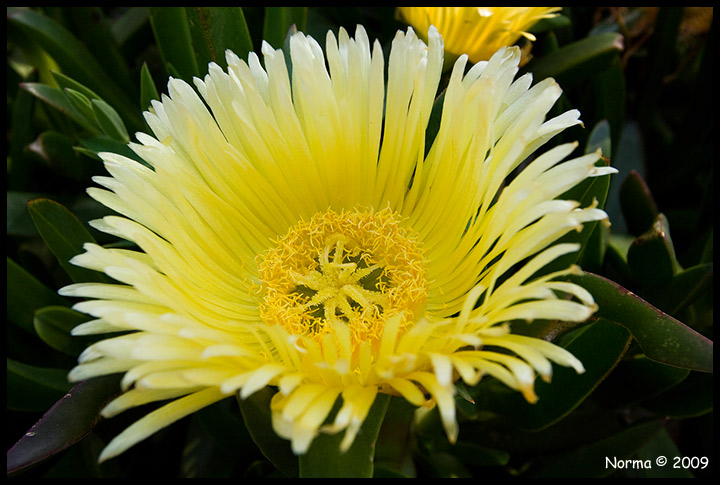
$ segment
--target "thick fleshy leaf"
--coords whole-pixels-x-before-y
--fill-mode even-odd
[[[75,266],[70,264],[69,260],[83,251],[83,244],[87,242],[94,242],[94,239],[86,227],[66,208],[57,202],[47,199],[35,199],[28,204],[28,208],[38,231],[49,248],[56,257],[67,274],[76,282],[99,281],[107,281],[106,277],[100,273]]]
[[[120,390],[119,384],[121,377],[117,375],[96,378],[77,384],[44,415],[7,453],[7,474],[17,473],[46,459],[66,449],[90,433],[100,418],[100,411]]]
[[[136,49],[141,49],[147,45],[147,30],[149,15],[147,6],[139,6],[135,7],[125,7],[116,12],[112,20],[110,28],[115,41],[122,52],[132,52]]]
[[[619,56],[614,56],[606,68],[591,78],[592,88],[592,97],[594,101],[593,107],[596,118],[604,120],[607,125],[609,140],[612,150],[608,147],[603,149],[603,154],[612,160],[612,154],[617,151],[620,141],[622,130],[625,123],[627,101],[625,71],[625,67]]]
[[[609,122],[605,119],[594,126],[589,135],[588,141],[585,149],[585,153],[592,153],[600,149],[603,157],[610,159],[612,158],[612,149],[611,126]]]
[[[6,377],[7,381],[7,409],[36,412],[44,411],[67,392],[71,387],[67,379],[67,370],[34,366],[7,359]]]
[[[385,394],[378,394],[351,447],[345,452],[341,451],[340,444],[344,436],[344,432],[333,434],[321,434],[315,438],[307,452],[299,457],[299,472],[301,478],[343,478],[369,478],[373,477],[375,444],[389,403],[389,396]]]
[[[661,457],[683,457],[682,452],[675,443],[667,429],[663,429],[650,441],[642,448],[637,453],[634,458],[642,460],[644,464],[649,462],[654,465],[649,468],[643,468],[638,470],[638,475],[647,478],[692,478],[694,477],[690,467],[677,466],[675,460],[669,460],[663,465],[663,460],[657,461]],[[702,462],[698,462],[697,468],[704,469]],[[704,457],[707,459],[709,464],[709,457]]]
[[[42,133],[28,148],[40,157],[50,166],[56,171],[69,178],[85,183],[93,173],[93,168],[97,169],[97,164],[93,161],[79,155],[73,146],[73,140],[67,136],[57,131],[47,131]]]
[[[422,462],[423,474],[435,478],[472,478],[472,474],[460,458],[446,452],[433,452],[421,458]]]
[[[117,111],[93,91],[80,83],[60,73],[53,73],[54,78],[70,101],[82,114],[90,123],[93,127],[111,138],[125,143],[129,142],[128,134],[123,121]]]
[[[594,297],[599,307],[597,316],[615,322],[629,330],[648,358],[669,365],[704,372],[713,372],[713,343],[707,338],[670,316],[664,313],[636,295],[616,283],[601,276],[589,273],[568,277],[574,282],[586,288]]]
[[[598,267],[603,258],[607,235],[607,229],[602,227],[605,222],[601,221],[595,221],[584,224],[580,232],[572,231],[561,238],[558,242],[563,243],[576,243],[581,245],[580,251],[570,253],[557,259],[548,265],[541,271],[545,274],[565,269],[583,259],[593,268]],[[595,206],[602,208],[606,201],[611,180],[609,176],[588,178],[559,197],[560,199],[577,201],[581,207]],[[598,127],[591,145],[587,145],[588,151],[593,151],[607,144],[605,124],[601,123]],[[609,160],[603,157],[596,162],[597,167],[609,166]],[[592,239],[591,246],[587,246]]]
[[[595,270],[602,266],[609,236],[609,226],[604,223],[593,222],[586,225],[581,234],[582,247],[577,261],[584,269]],[[590,153],[600,150],[604,158],[597,165],[606,165],[611,158],[612,148],[611,126],[606,119],[596,125],[591,132],[586,146],[585,153]],[[590,197],[590,205],[594,201],[601,207],[605,206],[612,178],[607,176],[591,179],[584,183],[589,183],[587,188],[580,197],[581,203],[587,204]],[[587,236],[583,240],[582,236]]]
[[[133,108],[135,104],[130,101],[130,97],[115,83],[84,45],[67,29],[43,14],[27,9],[13,11],[8,16],[8,20],[21,28],[30,39],[48,52],[52,58],[56,61],[66,75],[91,89],[110,104],[120,111],[126,121],[137,121],[137,114]]]
[[[668,222],[663,214],[659,214],[650,229],[636,239],[630,247],[627,256],[628,266],[631,277],[639,292],[644,294],[646,290],[663,287],[671,281],[680,268],[676,258]]]
[[[375,446],[374,477],[415,477],[414,466],[412,459],[412,448],[415,446],[413,424],[416,408],[404,398],[399,396],[391,396],[388,405],[383,423]]]
[[[74,147],[77,151],[97,160],[101,160],[98,154],[107,151],[119,154],[137,161],[142,164],[148,166],[147,162],[141,158],[125,143],[102,136],[89,137],[80,139],[81,146]]]
[[[272,389],[267,387],[242,400],[238,393],[238,401],[243,418],[248,431],[253,440],[265,457],[283,473],[289,477],[298,477],[298,459],[292,452],[289,441],[281,438],[273,431],[270,410],[270,402],[274,393]]]
[[[307,7],[265,7],[265,13],[263,29],[263,39],[276,48],[282,47],[289,29],[295,24],[297,30],[304,31],[307,18]]]
[[[226,478],[231,477],[234,471],[250,466],[258,457],[257,449],[251,439],[240,415],[234,412],[230,405],[236,404],[229,400],[223,400],[193,414],[190,420],[187,442],[183,453],[182,478]]]
[[[150,23],[155,36],[156,43],[159,49],[169,75],[177,75],[188,82],[192,82],[192,78],[200,75],[199,69],[186,12],[185,7],[149,7]]]
[[[61,90],[71,90],[76,92],[88,100],[101,99],[101,97],[91,89],[66,75],[58,72],[51,72],[52,76],[55,81]]]
[[[160,97],[149,69],[146,62],[144,63],[141,69],[140,78],[140,108],[143,112],[149,109],[153,100],[159,100]]]
[[[49,306],[69,306],[69,302],[45,285],[34,276],[8,257],[7,259],[6,274],[6,303],[7,319],[27,332],[34,334],[33,320],[35,311],[41,308]]]
[[[37,236],[37,231],[31,219],[27,210],[27,205],[28,201],[39,197],[40,193],[32,193],[13,191],[7,190],[6,195],[6,235],[16,237],[30,237]]]
[[[686,380],[669,391],[643,403],[646,408],[661,415],[679,419],[700,416],[712,412],[714,405],[714,380],[712,374],[691,374]]]
[[[116,40],[116,36],[112,29],[112,25],[105,16],[104,9],[100,7],[67,8],[65,20],[70,29],[86,47],[107,73],[121,88],[131,92],[133,87],[129,71],[128,64],[123,57]],[[117,21],[113,15],[112,22]]]
[[[562,47],[558,50],[530,63],[526,66],[537,81],[549,77],[553,77],[566,89],[570,86],[607,68],[623,49],[623,39],[620,34],[608,32],[585,38]]]
[[[512,456],[507,452],[502,450],[484,447],[470,442],[460,441],[451,448],[452,454],[468,465],[484,467],[499,466],[506,465]]]
[[[671,315],[677,315],[700,298],[703,295],[711,291],[713,286],[713,263],[707,263],[698,265],[687,269],[675,275],[669,283],[660,288],[649,290],[646,294],[647,298],[655,304],[658,308]]]
[[[631,341],[631,335],[624,327],[600,318],[598,321],[567,334],[563,346],[582,362],[585,369],[584,374],[577,374],[573,369],[557,366],[553,368],[552,382],[547,383],[537,379],[535,385],[538,401],[534,404],[528,403],[519,392],[512,390],[494,380],[482,381],[472,392],[479,409],[489,409],[506,417],[523,429],[536,430],[545,428],[559,421],[580,405],[597,387],[616,366],[625,353]]]
[[[438,133],[442,119],[442,112],[444,100],[444,91],[436,99],[433,104],[431,114],[428,120],[425,136],[425,155],[427,155]]]
[[[99,133],[101,129],[94,114],[91,99],[81,92],[70,88],[65,88],[63,91],[67,97],[70,103],[74,108],[92,128],[92,133]]]
[[[7,88],[7,134],[6,143],[7,173],[6,184],[7,190],[16,190],[20,191],[37,190],[35,183],[37,179],[37,175],[34,164],[34,156],[25,149],[37,135],[36,127],[32,121],[37,109],[35,97],[25,89],[23,81],[28,81],[32,79],[12,78],[13,73],[8,63]]]
[[[621,362],[614,373],[603,383],[601,400],[614,408],[651,399],[675,387],[688,377],[690,371],[686,369],[665,365],[652,360],[643,355],[638,355],[626,359]]]
[[[563,456],[534,477],[553,478],[606,477],[617,471],[625,468],[623,464],[617,466],[617,460],[626,460],[632,457],[652,440],[664,429],[662,419],[635,425],[609,437],[582,447],[571,453]],[[609,466],[606,460],[610,460]]]
[[[96,132],[97,128],[94,122],[74,105],[64,91],[41,83],[22,83],[21,87],[54,108],[67,116],[84,128],[91,132]]]
[[[620,203],[623,210],[623,215],[629,232],[635,236],[639,236],[651,228],[655,222],[659,214],[659,210],[650,190],[642,176],[635,170],[631,170],[621,185],[619,195]]]
[[[202,71],[206,70],[208,64],[213,61],[225,70],[227,66],[225,56],[225,51],[230,49],[242,59],[247,58],[248,53],[254,49],[247,24],[241,7],[186,7],[186,14],[197,58],[198,66]]]
[[[87,346],[89,340],[71,336],[70,331],[76,326],[89,320],[89,317],[66,307],[52,306],[40,309],[35,314],[34,323],[34,327],[38,336],[52,348],[68,355],[77,357]]]
[[[541,33],[570,27],[572,23],[571,19],[561,13],[559,13],[552,17],[540,19],[537,23],[530,27],[529,32],[533,34],[537,34]]]
[[[125,143],[129,143],[130,139],[126,128],[120,117],[112,107],[102,100],[97,100],[93,99],[91,102],[94,116],[102,130],[106,135],[112,139]]]

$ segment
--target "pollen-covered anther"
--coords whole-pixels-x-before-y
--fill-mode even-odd
[[[406,321],[413,321],[424,309],[427,284],[423,251],[419,243],[403,225],[398,215],[388,209],[380,211],[328,211],[316,214],[309,222],[301,222],[291,228],[258,263],[263,287],[263,299],[259,309],[265,323],[282,325],[293,334],[320,340],[325,334],[333,332],[337,325],[348,325],[355,343],[378,338],[389,316],[403,314]]]

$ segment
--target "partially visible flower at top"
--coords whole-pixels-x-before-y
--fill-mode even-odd
[[[535,37],[527,31],[541,19],[554,17],[561,7],[396,7],[399,18],[421,33],[427,32],[431,25],[435,26],[443,38],[446,51],[452,61],[462,54],[467,54],[472,63],[488,60],[499,48],[513,45],[522,37],[534,42]]]
[[[359,27],[353,40],[345,30],[327,35],[325,52],[315,40],[299,32],[290,38],[291,74],[284,53],[263,44],[264,63],[253,53],[247,63],[228,50],[228,72],[211,63],[207,77],[194,80],[197,91],[181,80],[169,80],[168,93],[144,115],[154,135],[139,134],[131,147],[152,168],[113,152],[101,154],[110,176],[97,177],[89,195],[119,213],[93,222],[94,227],[137,244],[137,249],[88,245],[72,262],[110,275],[115,284],[78,283],[61,289],[63,295],[86,298],[74,307],[96,318],[73,329],[75,334],[122,333],[88,346],[70,376],[75,382],[103,374],[124,373],[122,394],[102,411],[106,418],[151,401],[170,401],[127,428],[104,449],[101,460],[114,456],[167,425],[203,407],[236,394],[244,399],[268,385],[278,390],[271,402],[272,427],[301,455],[319,433],[344,432],[341,449],[350,447],[379,392],[403,397],[416,406],[438,407],[449,439],[457,437],[454,395],[457,378],[471,385],[490,375],[533,401],[535,376],[550,380],[553,362],[583,372],[583,365],[566,350],[547,341],[511,333],[510,321],[543,319],[581,322],[597,308],[588,291],[560,279],[578,268],[540,273],[548,264],[579,246],[555,241],[587,222],[607,219],[603,210],[557,197],[585,179],[613,172],[596,166],[598,152],[567,160],[578,144],[563,144],[537,156],[534,152],[556,134],[580,122],[577,110],[545,119],[562,90],[551,78],[533,85],[530,74],[517,78],[520,49],[508,48],[466,71],[467,56],[458,58],[445,91],[441,123],[430,147],[426,147],[427,129],[443,68],[443,38],[431,27],[428,46],[411,30],[397,33],[388,59],[387,82],[382,48]],[[336,401],[340,403],[338,413],[327,422]],[[532,156],[534,160],[518,173],[518,167]]]

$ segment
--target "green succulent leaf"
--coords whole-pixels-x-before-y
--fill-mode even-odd
[[[132,93],[132,84],[130,80],[131,76],[129,66],[123,55],[117,41],[118,37],[112,29],[113,23],[117,21],[117,16],[107,17],[103,7],[66,8],[65,23],[82,44],[86,47],[106,72],[120,88]],[[125,28],[129,28],[126,23]]]
[[[391,396],[388,405],[383,423],[375,446],[374,477],[388,476],[393,477],[410,477],[415,475],[414,466],[412,462],[412,449],[414,445],[414,434],[417,430],[413,425],[416,408],[402,397],[398,396]]]
[[[83,244],[89,242],[95,242],[94,238],[82,223],[66,208],[60,204],[49,199],[36,199],[28,203],[28,208],[32,218],[41,236],[64,270],[75,282],[96,281],[104,282],[108,279],[98,272],[75,266],[69,262],[72,257],[83,252]]]
[[[217,446],[221,448],[225,448],[228,454],[234,454],[234,450],[246,449],[249,448],[249,435],[243,421],[238,415],[229,412],[224,402],[221,402],[199,411],[195,414],[203,428],[215,441]]]
[[[244,422],[251,437],[265,457],[283,473],[289,477],[297,477],[299,473],[298,466],[298,460],[291,450],[289,441],[281,438],[275,433],[272,427],[272,421],[270,411],[270,402],[274,393],[272,389],[267,387],[243,399],[238,396],[238,401]]]
[[[41,462],[65,450],[89,434],[100,418],[100,410],[119,392],[120,375],[111,375],[96,378],[77,384],[49,409],[45,415],[7,452],[7,468],[8,474],[16,473]]]
[[[559,258],[544,268],[543,272],[548,273],[564,269],[581,260],[586,267],[595,268],[601,264],[604,254],[608,233],[606,221],[595,221],[584,224],[581,231],[573,231],[562,237],[559,241],[565,243],[577,243],[581,245],[580,251]],[[602,208],[606,202],[612,176],[602,176],[588,178],[559,197],[560,199],[577,201],[581,207],[589,207],[596,206]],[[607,145],[609,135],[606,123],[600,123],[594,132],[590,143],[587,147],[587,151],[594,151]],[[609,160],[603,156],[596,163],[596,167],[609,166]]]
[[[685,380],[691,374],[689,370],[660,363],[652,360],[641,354],[625,359],[618,365],[617,369],[603,384],[603,401],[618,406],[641,402],[655,397],[673,388]]]
[[[61,369],[35,366],[7,359],[6,377],[7,381],[7,405],[9,409],[36,412],[44,411],[67,392],[71,387],[67,379],[67,370]]]
[[[7,191],[6,198],[7,219],[6,232],[8,236],[19,237],[32,237],[37,235],[37,231],[27,211],[27,202],[40,196],[40,193],[31,193],[16,191]]]
[[[85,137],[79,140],[80,145],[73,148],[80,153],[97,160],[101,160],[99,154],[103,152],[110,152],[118,154],[137,161],[145,166],[149,166],[147,162],[137,155],[126,143],[101,135],[92,137]]]
[[[598,317],[614,322],[628,329],[647,357],[658,362],[677,367],[704,372],[713,372],[713,343],[706,337],[698,333],[674,318],[661,311],[631,292],[616,283],[601,276],[589,273],[570,277],[571,281],[579,284],[588,290],[594,297],[599,307]]]
[[[75,311],[66,307],[52,306],[40,309],[35,313],[34,324],[35,331],[40,338],[52,348],[70,356],[76,357],[84,350],[89,342],[85,339],[74,337],[70,334],[71,330],[78,325],[89,320],[88,316]]]
[[[115,110],[108,104],[102,100],[93,99],[91,103],[93,114],[99,125],[103,133],[112,139],[117,140],[123,143],[128,143],[130,140],[127,130],[122,120]]]
[[[594,126],[590,133],[585,151],[585,153],[592,153],[598,150],[602,153],[602,156],[610,160],[612,156],[612,141],[610,123],[605,119]]]
[[[699,374],[692,374],[681,383],[670,390],[643,403],[644,407],[658,414],[677,419],[690,418],[704,415],[713,411],[714,405],[714,380],[712,374]]]
[[[146,62],[144,63],[141,69],[140,78],[141,76],[140,85],[140,108],[143,112],[149,109],[153,100],[160,100],[160,96],[157,90],[156,86]]]
[[[553,370],[552,382],[548,383],[538,380],[535,384],[535,390],[539,400],[533,404],[528,403],[519,392],[512,390],[493,380],[483,381],[471,391],[479,409],[488,409],[506,417],[523,429],[532,430],[543,429],[559,421],[579,406],[604,380],[622,359],[631,341],[631,335],[624,327],[600,318],[598,321],[568,333],[560,344],[582,362],[586,371],[579,375],[573,369],[555,366]]]
[[[86,86],[121,112],[126,121],[137,121],[137,116],[130,98],[124,90],[118,86],[83,44],[66,28],[47,16],[29,9],[19,9],[11,12],[8,16],[8,20],[23,30],[27,37],[44,49],[58,64],[66,76]]]
[[[607,68],[623,49],[623,37],[616,33],[608,32],[585,38],[562,47],[556,51],[528,64],[527,69],[532,72],[535,79],[539,80],[549,77],[555,78],[560,84],[566,88]]]
[[[6,308],[8,321],[12,322],[30,334],[35,334],[33,323],[35,311],[48,306],[69,306],[69,302],[57,294],[57,292],[49,288],[21,266],[11,259],[7,258]]]
[[[596,112],[596,117],[605,120],[609,146],[603,147],[603,155],[612,159],[614,153],[618,152],[622,130],[625,123],[626,107],[627,102],[626,89],[625,68],[619,55],[612,58],[607,68],[592,77],[592,95],[594,99],[593,107]]]
[[[298,30],[304,30],[307,19],[307,7],[265,7],[265,13],[263,29],[263,39],[276,48],[282,47],[289,30],[294,24]]]
[[[157,45],[169,75],[176,75],[190,83],[193,77],[201,76],[185,7],[149,7],[149,18]]]
[[[77,108],[76,103],[72,102],[70,96],[60,89],[39,83],[22,83],[21,87],[68,117],[90,132],[93,133],[97,131],[97,126],[91,118],[88,118],[83,110]]]
[[[663,214],[659,214],[649,230],[637,238],[630,247],[627,256],[628,266],[631,278],[642,294],[646,290],[666,286],[680,269],[676,257],[668,222]]]
[[[101,99],[99,95],[92,90],[81,83],[59,72],[52,71],[51,75],[61,90],[71,90],[76,92],[88,100]]]
[[[18,89],[14,89],[12,74],[8,68],[7,90],[8,94],[7,115],[8,122],[6,143],[7,161],[7,174],[6,185],[8,189],[19,190],[33,190],[33,183],[38,177],[33,169],[32,156],[28,154],[26,148],[36,136],[36,128],[33,122],[34,114],[38,112],[35,96],[24,88],[25,84],[18,77],[17,84]]]
[[[606,438],[582,447],[571,453],[565,455],[540,473],[536,475],[537,478],[546,477],[560,478],[575,477],[607,477],[619,468],[615,468],[606,464],[606,458],[615,464],[617,460],[629,459],[641,450],[662,432],[664,424],[662,420],[655,420],[635,425]]]
[[[66,88],[63,90],[74,109],[83,119],[83,124],[92,127],[92,133],[97,133],[101,131],[101,128],[98,123],[94,112],[92,103],[86,95],[79,91],[70,88]]]
[[[637,452],[634,458],[639,459],[646,463],[652,463],[656,466],[649,468],[640,469],[640,476],[647,478],[693,478],[694,476],[688,468],[679,467],[672,461],[668,461],[666,465],[660,465],[657,459],[660,457],[679,457],[684,456],[682,452],[674,442],[667,429],[663,429],[655,436],[642,448]]]
[[[253,48],[249,30],[241,7],[185,7],[199,65],[204,71],[210,62],[214,62],[224,69],[228,68],[225,57],[225,51],[230,49],[242,59],[246,59],[248,54]]]
[[[375,445],[389,402],[389,396],[385,394],[378,394],[363,425],[351,447],[346,452],[340,451],[340,444],[344,436],[344,432],[332,434],[321,434],[315,438],[307,452],[299,457],[299,472],[301,478],[326,478],[330,477],[337,478],[345,477],[350,478],[371,478],[373,474],[373,466]]]
[[[645,181],[642,177],[636,170],[632,170],[625,179],[622,184],[620,189],[619,196],[624,218],[630,233],[639,236],[651,228],[656,221],[659,215],[659,211],[656,203]]]
[[[674,316],[686,309],[696,301],[703,295],[711,291],[713,286],[713,263],[707,263],[691,267],[678,273],[666,285],[647,291],[646,295],[649,301],[653,302],[656,306],[666,313]]]

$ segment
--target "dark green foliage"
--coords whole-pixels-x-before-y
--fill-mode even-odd
[[[461,387],[456,398],[461,431],[457,444],[448,443],[435,410],[415,421],[413,408],[400,398],[379,398],[355,445],[345,456],[331,456],[341,436],[322,437],[300,461],[270,429],[268,404],[274,391],[268,388],[244,400],[229,399],[201,411],[160,432],[118,458],[98,466],[97,455],[110,438],[154,406],[129,411],[109,421],[99,418],[99,410],[118,390],[119,376],[94,379],[73,387],[65,379],[87,341],[69,335],[71,328],[91,318],[69,309],[73,302],[56,294],[59,288],[72,282],[105,280],[102,275],[67,264],[86,242],[122,244],[84,224],[107,213],[84,193],[94,175],[104,173],[96,153],[110,149],[133,157],[125,144],[146,128],[141,112],[163,93],[169,75],[190,80],[205,73],[208,61],[224,65],[224,50],[231,48],[243,59],[265,39],[281,48],[291,27],[304,30],[323,43],[327,28],[363,26],[386,47],[399,27],[392,8],[339,7],[77,7],[7,8],[7,423],[8,475],[24,477],[287,477],[329,474],[386,477],[657,477],[712,476],[712,462],[693,461],[676,469],[673,457],[712,457],[713,312],[712,285],[713,193],[712,30],[686,35],[682,8],[565,8],[563,16],[539,28],[532,61],[523,68],[537,79],[554,76],[566,91],[555,110],[580,109],[585,126],[562,133],[562,141],[579,140],[582,152],[602,148],[606,162],[620,170],[614,177],[592,180],[574,189],[575,200],[604,205],[614,225],[591,224],[572,238],[584,245],[576,262],[590,272],[575,278],[593,293],[601,308],[590,323],[568,329],[560,322],[542,322],[516,331],[545,335],[571,350],[587,368],[583,375],[556,366],[552,384],[537,382],[538,404],[532,405],[490,377],[472,388]],[[624,466],[607,466],[607,459],[621,460]],[[656,465],[660,455],[669,458],[666,466]]]

